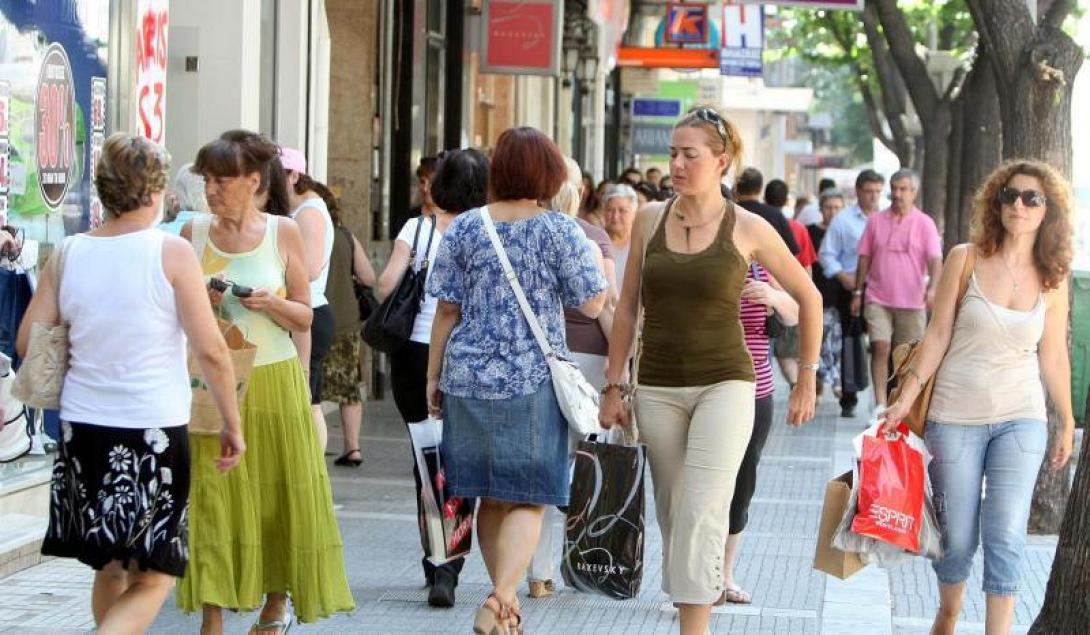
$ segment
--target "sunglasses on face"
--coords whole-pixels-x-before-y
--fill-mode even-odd
[[[1047,203],[1047,199],[1043,193],[1032,189],[1020,190],[1009,186],[1001,189],[998,194],[998,200],[1001,204],[1008,205],[1014,205],[1016,201],[1020,199],[1025,207],[1030,208],[1042,207]]]
[[[723,118],[716,112],[709,108],[700,108],[695,111],[696,117],[715,126],[717,132],[726,145],[727,136]]]

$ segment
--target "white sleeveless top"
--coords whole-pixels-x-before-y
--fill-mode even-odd
[[[953,424],[991,424],[1020,419],[1047,420],[1045,396],[1037,352],[1044,330],[1046,309],[1043,295],[1039,296],[1034,308],[1028,311],[1016,311],[993,303],[986,298],[980,289],[974,273],[971,277],[955,323],[949,348],[937,372],[927,419],[935,422]]]
[[[162,249],[166,234],[153,228],[113,237],[73,236],[66,240],[65,262],[61,283],[60,314],[69,325],[70,365],[62,389],[60,417],[66,421],[133,429],[181,426],[189,422],[191,397],[185,340],[173,289],[164,272]]]
[[[328,208],[324,200],[318,197],[305,200],[291,214],[293,220],[304,207],[313,207],[320,211],[325,224],[325,233],[323,249],[323,264],[318,277],[310,282],[310,303],[312,308],[317,308],[328,304],[328,300],[325,295],[334,240],[334,228]]]

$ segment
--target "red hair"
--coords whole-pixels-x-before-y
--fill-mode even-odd
[[[552,140],[533,127],[518,127],[505,130],[498,138],[492,155],[490,175],[490,190],[492,200],[507,200],[530,199],[545,201],[552,199],[567,177],[567,167],[562,154]]]

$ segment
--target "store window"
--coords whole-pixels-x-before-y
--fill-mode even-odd
[[[107,132],[107,89],[110,31],[110,3],[105,0],[78,0],[67,3],[0,3],[0,64],[5,69],[0,81],[0,221],[19,227],[26,239],[51,244],[66,235],[86,230],[91,224],[92,198],[89,167],[95,146],[103,141]]]

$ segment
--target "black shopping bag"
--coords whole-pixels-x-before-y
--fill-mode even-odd
[[[867,389],[869,385],[869,366],[864,345],[863,322],[862,317],[853,317],[850,322],[849,327],[843,335],[841,357],[841,374],[842,390],[847,393],[854,393],[861,392]]]
[[[638,595],[642,579],[643,567],[645,495],[644,479],[646,456],[646,445],[627,446],[588,440],[579,443],[575,460],[567,518],[564,554],[561,566],[563,578],[567,585],[580,591],[600,594],[616,599],[629,599]]]
[[[422,546],[429,561],[437,566],[454,559],[468,555],[472,546],[472,532],[476,499],[456,497],[449,494],[440,454],[443,421],[434,419],[429,419],[421,422],[410,424],[409,428],[414,453],[415,467],[421,486],[418,517]]]

